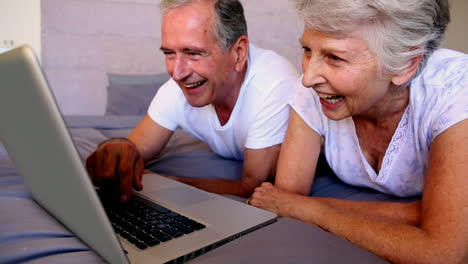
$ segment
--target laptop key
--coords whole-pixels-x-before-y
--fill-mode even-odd
[[[141,242],[138,242],[134,244],[135,246],[142,250],[147,248],[149,247],[145,244]]]
[[[182,222],[184,223],[184,224],[188,226],[194,228],[192,229],[199,230],[205,228],[206,226],[193,220],[189,219],[186,220]]]
[[[177,229],[185,234],[186,234],[196,231],[192,228],[187,226],[181,225],[177,228]]]
[[[160,240],[159,242],[157,239],[151,239],[153,240],[148,240],[143,242],[150,247],[152,247],[156,245],[160,244]]]
[[[126,238],[130,243],[135,244],[139,242],[140,241],[133,236],[128,236],[128,238]]]
[[[149,215],[154,217],[155,216],[160,215],[160,213],[156,211],[152,211],[148,213]]]
[[[190,226],[196,230],[200,230],[206,227],[206,226],[200,223],[196,223]]]
[[[163,232],[170,235],[170,236],[175,237],[173,238],[179,237],[183,235],[183,233],[177,230],[170,227],[165,227],[167,228],[162,229]]]
[[[152,208],[153,208],[159,212],[160,213],[164,214],[172,211],[170,211],[170,210],[166,208],[156,204],[153,204]]]
[[[167,216],[173,218],[180,216],[178,213],[174,212],[171,211],[171,212],[164,214]]]
[[[175,221],[173,220],[175,219],[169,218],[165,219],[162,221],[167,224],[169,224]]]
[[[146,223],[149,225],[156,225],[160,223],[159,221],[155,220],[151,220]]]
[[[170,236],[163,233],[159,231],[157,231],[151,234],[151,235],[157,239],[163,242],[165,242],[172,239],[172,237],[170,237]]]
[[[130,234],[126,232],[124,232],[120,233],[121,236],[126,239],[130,238],[132,236]]]
[[[178,222],[175,221],[169,224],[172,228],[178,229],[181,225],[182,227],[182,224]]]
[[[167,225],[162,223],[158,224],[156,224],[155,227],[162,230],[163,229],[167,227]]]
[[[167,216],[161,214],[154,217],[156,218],[156,219],[161,221],[168,218],[167,217]]]

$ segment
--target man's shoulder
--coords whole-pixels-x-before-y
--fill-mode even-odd
[[[186,100],[181,90],[178,86],[176,82],[171,78],[159,88],[155,99],[159,102],[162,103],[174,103],[178,101],[182,102]]]
[[[296,69],[291,62],[279,54],[275,51],[267,49],[260,48],[250,43],[249,48],[249,60],[250,66],[255,72],[266,73],[271,73],[271,75],[275,74],[279,77],[286,77],[290,76],[299,77]]]
[[[293,65],[286,59],[274,51],[259,48],[253,45],[250,45],[249,59],[249,67],[246,81],[250,91],[255,93],[268,95],[275,90],[279,93],[287,92],[293,87],[295,82],[299,79],[299,74]],[[284,90],[282,92],[278,90]]]
[[[165,93],[169,93],[174,95],[183,94],[177,83],[171,78],[167,81],[159,88],[158,93],[160,92]]]

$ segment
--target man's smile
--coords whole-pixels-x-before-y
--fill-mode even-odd
[[[197,82],[188,84],[183,84],[184,87],[190,89],[196,88],[203,85],[206,81],[199,81],[201,82]]]

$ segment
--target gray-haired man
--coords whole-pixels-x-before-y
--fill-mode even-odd
[[[142,189],[141,181],[144,164],[164,148],[176,128],[180,127],[193,136],[207,143],[213,151],[223,157],[244,160],[242,179],[209,179],[179,178],[176,179],[211,192],[237,195],[246,197],[250,195],[257,186],[274,176],[277,158],[286,131],[289,114],[287,99],[298,77],[297,73],[290,63],[272,51],[257,48],[250,44],[247,35],[247,28],[241,3],[237,0],[162,0],[161,5],[163,12],[161,51],[165,54],[167,71],[173,77],[159,89],[148,110],[148,114],[126,139],[112,139],[103,143],[87,160],[87,168],[94,183],[98,185],[108,181],[119,181],[121,200],[126,201],[131,196],[132,187],[138,190]]]

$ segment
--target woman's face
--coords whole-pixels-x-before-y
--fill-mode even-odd
[[[340,120],[347,117],[372,115],[378,107],[379,102],[383,102],[390,90],[391,78],[382,76],[378,71],[378,63],[377,58],[368,48],[366,42],[358,37],[340,38],[329,37],[317,31],[311,30],[306,28],[300,40],[302,46],[304,51],[302,62],[303,77],[302,82],[305,87],[311,88],[319,95],[323,112],[327,117],[333,120]]]

